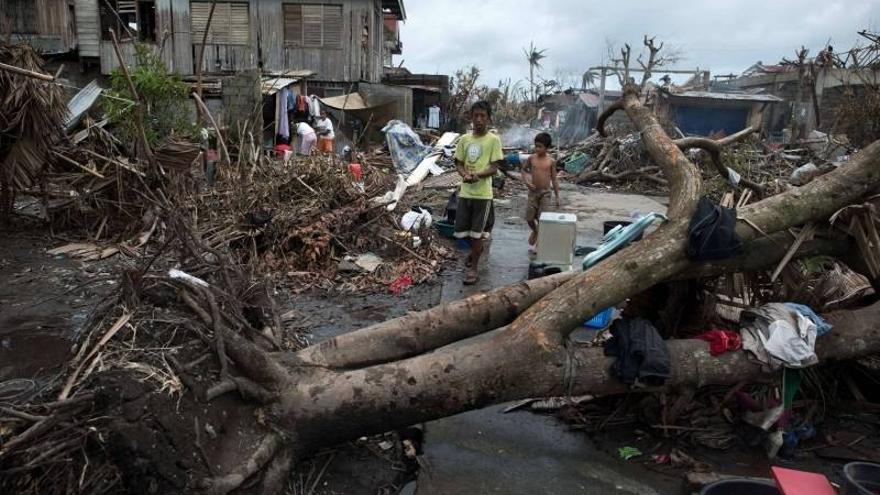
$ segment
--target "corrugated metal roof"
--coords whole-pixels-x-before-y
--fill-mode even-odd
[[[772,95],[764,94],[732,93],[713,92],[701,91],[685,91],[680,93],[667,93],[668,97],[680,98],[703,99],[711,99],[720,100],[739,101],[774,102],[784,101],[780,98]]]
[[[81,90],[68,102],[67,107],[68,115],[64,125],[66,133],[73,129],[87,112],[91,109],[103,91],[98,85],[97,80],[94,80]]]
[[[270,78],[264,78],[262,81],[262,93],[266,95],[273,95],[285,87],[298,82],[299,78],[275,77]]]

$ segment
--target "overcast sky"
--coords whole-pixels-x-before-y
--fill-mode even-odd
[[[858,38],[856,31],[863,29],[880,30],[880,0],[725,0],[721,1],[639,0],[529,0],[406,0],[405,5],[408,18],[402,28],[403,56],[395,56],[395,65],[401,62],[414,73],[449,74],[466,65],[476,65],[484,71],[480,82],[493,86],[501,79],[526,80],[529,68],[522,51],[532,40],[538,48],[547,48],[541,75],[548,80],[565,73],[574,81],[588,67],[601,64],[609,43],[617,45],[627,42],[640,49],[643,34],[653,35],[681,52],[684,58],[675,65],[688,69],[697,67],[711,70],[712,74],[739,73],[755,62],[774,63],[785,57],[792,58],[796,48],[803,44],[814,54],[830,39],[836,51],[851,47]]]

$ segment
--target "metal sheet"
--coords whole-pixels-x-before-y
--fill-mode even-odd
[[[667,96],[674,98],[711,99],[722,100],[743,101],[762,102],[776,102],[783,101],[782,99],[772,95],[766,94],[730,93],[699,91],[686,91],[679,93],[671,93]]]
[[[273,95],[285,87],[298,82],[299,78],[274,77],[276,78],[263,78],[262,83],[262,93],[265,95]]]
[[[97,80],[94,80],[81,90],[69,101],[67,106],[68,116],[64,124],[66,133],[71,131],[79,122],[82,118],[93,106],[103,91],[98,85]]]
[[[346,95],[342,95],[334,97],[319,99],[323,104],[329,107],[340,110],[361,110],[378,107],[382,105],[368,105],[367,103],[359,93],[355,92]]]

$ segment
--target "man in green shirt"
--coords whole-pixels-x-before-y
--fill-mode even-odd
[[[470,252],[466,261],[467,273],[464,283],[469,286],[477,281],[478,273],[478,263],[483,250],[483,241],[489,237],[490,218],[493,213],[493,200],[492,179],[504,161],[499,136],[487,132],[491,118],[491,105],[485,101],[477,101],[471,107],[470,114],[474,132],[460,137],[455,154],[456,167],[463,180],[459,193],[455,225],[455,238],[467,239],[470,245]]]

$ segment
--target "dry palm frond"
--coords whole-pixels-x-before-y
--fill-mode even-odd
[[[14,191],[34,184],[37,175],[46,163],[50,151],[60,136],[61,126],[67,112],[62,89],[54,83],[6,71],[0,71],[0,171],[0,180],[5,195],[2,208],[11,209]],[[0,61],[9,65],[40,73],[43,62],[33,48],[26,44],[12,45],[0,42]]]

